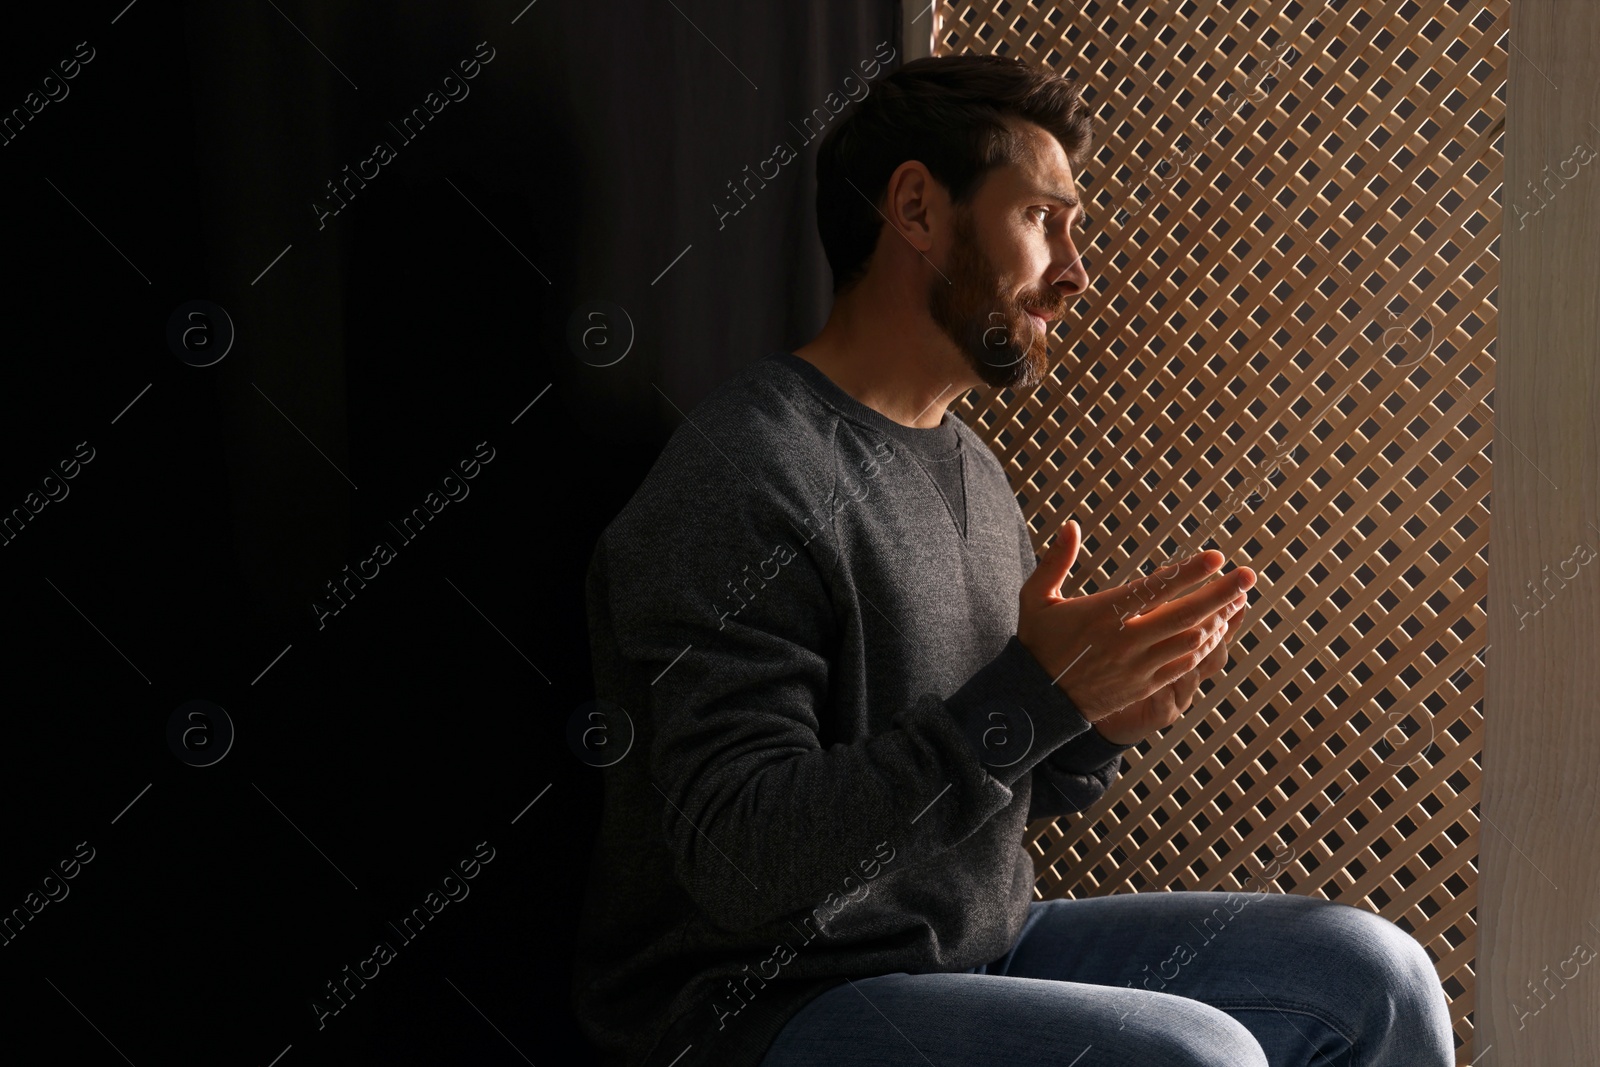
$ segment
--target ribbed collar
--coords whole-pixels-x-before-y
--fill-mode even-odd
[[[959,419],[947,409],[937,427],[923,428],[906,426],[893,420],[850,395],[812,363],[787,351],[773,350],[768,356],[797,373],[828,403],[850,419],[894,438],[928,459],[943,458],[960,449]]]

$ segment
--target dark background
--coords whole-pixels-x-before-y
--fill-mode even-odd
[[[71,1063],[587,1062],[568,1003],[573,934],[601,803],[600,776],[566,745],[567,718],[593,694],[582,592],[590,549],[684,415],[713,385],[770,348],[802,345],[825,320],[829,280],[812,213],[815,143],[800,147],[791,129],[885,40],[900,53],[894,3],[746,5],[724,0],[395,5],[256,0],[214,5],[99,0],[17,19],[0,39],[0,112],[8,114],[86,40],[95,57],[0,150],[8,256],[0,514],[11,514],[84,441],[95,457],[0,549],[6,613],[3,916],[85,841],[95,857],[0,950],[10,1048],[36,1045]],[[237,333],[225,359],[191,367],[167,344],[168,319],[191,299],[220,304]],[[193,698],[222,706],[236,733],[224,759],[188,766],[167,741],[168,718]],[[485,40],[495,57],[410,145],[389,129]],[[485,840],[495,857],[409,945],[388,930]],[[495,457],[411,544],[389,529],[486,440]],[[632,327],[605,320],[628,356],[604,368],[568,343],[569,322],[591,300],[620,305]],[[399,955],[319,1030],[311,1001],[382,939]],[[717,223],[727,184],[786,139],[801,153],[741,214]],[[398,555],[320,627],[310,604],[381,539]],[[311,204],[383,139],[397,155],[320,230]]]

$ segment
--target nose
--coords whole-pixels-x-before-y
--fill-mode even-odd
[[[1089,279],[1080,254],[1069,235],[1065,239],[1057,262],[1052,264],[1051,273],[1052,285],[1061,295],[1064,300],[1075,298],[1085,292],[1089,285]]]

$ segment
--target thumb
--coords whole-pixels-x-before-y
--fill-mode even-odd
[[[1060,597],[1060,588],[1074,564],[1081,542],[1081,532],[1075,520],[1068,520],[1060,529],[1056,538],[1041,558],[1034,572],[1023,585],[1022,594],[1024,600],[1039,603]]]

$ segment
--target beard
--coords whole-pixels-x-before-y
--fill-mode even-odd
[[[1050,364],[1048,329],[1041,329],[1025,311],[1024,306],[1047,310],[1059,308],[1062,302],[1054,289],[1026,294],[1019,301],[1004,289],[995,266],[979,246],[970,210],[960,208],[954,213],[952,249],[944,276],[929,283],[928,312],[943,333],[950,338],[974,372],[990,387],[1028,388],[1041,382]]]

